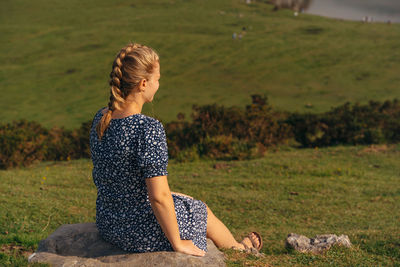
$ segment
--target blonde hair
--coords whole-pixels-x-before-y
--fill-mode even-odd
[[[124,47],[123,47],[117,55],[113,63],[112,70],[110,74],[110,96],[108,104],[108,110],[102,117],[96,127],[96,131],[99,139],[101,139],[111,120],[111,115],[114,110],[121,110],[122,107],[127,97],[139,84],[142,79],[149,79],[155,68],[157,62],[159,62],[159,56],[154,50],[149,47],[139,44],[131,43]]]

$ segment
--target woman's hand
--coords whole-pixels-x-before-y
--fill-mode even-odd
[[[174,250],[177,252],[181,252],[187,254],[195,256],[203,256],[207,253],[196,246],[194,244],[192,241],[193,240],[181,240],[178,244],[174,246]]]
[[[168,185],[167,176],[157,176],[159,177],[147,178],[146,182],[149,198],[150,203],[157,220],[161,227],[165,235],[169,241],[175,251],[180,252],[191,255],[198,256],[204,256],[205,252],[194,245],[193,240],[181,240],[174,206],[173,198]]]

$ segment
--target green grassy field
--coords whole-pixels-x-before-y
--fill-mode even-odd
[[[0,86],[1,124],[22,118],[37,121],[46,127],[61,126],[71,129],[90,119],[100,107],[107,105],[109,94],[108,77],[114,57],[120,48],[131,41],[149,45],[159,52],[161,60],[161,85],[153,103],[144,107],[144,114],[161,118],[164,123],[175,119],[178,111],[189,115],[193,104],[219,104],[244,106],[250,103],[250,94],[268,94],[269,102],[277,109],[304,112],[322,112],[347,101],[364,103],[368,101],[400,98],[400,30],[400,24],[349,22],[302,14],[296,18],[291,11],[272,12],[272,6],[261,3],[247,5],[242,0],[156,0],[114,1],[0,0]],[[400,266],[400,186],[399,145],[384,147],[339,147],[298,150],[283,146],[268,152],[264,158],[247,161],[225,162],[227,168],[215,169],[211,160],[188,163],[169,162],[169,179],[172,190],[185,193],[205,201],[238,239],[252,230],[260,231],[264,238],[265,260],[226,250],[228,266]],[[44,162],[28,168],[0,171],[0,266],[28,266],[27,258],[37,247],[38,242],[63,224],[94,221],[96,190],[92,180],[90,159],[61,162]],[[354,245],[353,249],[335,248],[320,256],[288,252],[284,247],[285,236],[292,232],[309,236],[325,233],[348,234]],[[232,32],[240,33],[243,26],[248,30],[242,40],[232,40]]]
[[[156,0],[116,1],[96,0],[81,1],[43,0],[32,1],[22,0],[6,0],[0,2],[0,21],[1,41],[0,68],[2,123],[23,118],[37,121],[47,127],[64,126],[71,129],[79,126],[81,122],[90,120],[99,108],[107,105],[109,93],[108,77],[114,57],[120,48],[130,41],[143,43],[157,49],[161,58],[161,86],[153,104],[145,107],[144,113],[158,116],[165,122],[173,120],[178,112],[190,113],[193,104],[221,103],[228,106],[235,105],[244,106],[250,102],[250,95],[254,93],[266,93],[274,106],[281,110],[321,112],[348,101],[364,103],[371,99],[380,100],[400,98],[399,77],[400,63],[400,24],[389,25],[382,23],[367,24],[330,19],[309,15],[294,17],[291,11],[272,12],[272,6],[261,3],[247,5],[241,0],[200,1]],[[232,39],[232,32],[239,33],[246,26],[246,34],[241,41]]]
[[[238,239],[250,231],[258,230],[264,238],[265,259],[257,259],[252,256],[230,250],[226,251],[228,266],[392,266],[400,266],[400,185],[399,180],[400,168],[398,161],[400,154],[400,145],[395,146],[357,147],[340,146],[331,148],[299,150],[281,147],[274,151],[269,151],[264,158],[249,161],[225,162],[224,168],[214,168],[215,161],[204,161],[181,163],[171,161],[168,168],[171,190],[188,194],[205,201],[214,212],[231,230]],[[95,221],[95,207],[96,189],[91,176],[92,165],[89,159],[63,162],[44,162],[28,168],[0,171],[0,265],[27,266],[26,257],[36,249],[38,242],[63,224]],[[289,252],[284,247],[285,237],[292,232],[312,237],[323,233],[347,234],[354,245],[353,249],[334,248],[327,253],[319,256]]]

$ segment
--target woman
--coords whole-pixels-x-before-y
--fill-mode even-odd
[[[127,251],[134,252],[163,251],[176,251],[198,256],[203,256],[207,250],[206,237],[210,238],[219,248],[233,248],[243,250],[259,250],[262,246],[261,236],[254,231],[240,243],[235,240],[229,230],[211,211],[205,203],[183,194],[171,192],[168,185],[167,176],[168,153],[164,128],[158,120],[141,114],[143,104],[152,100],[159,87],[160,72],[159,57],[151,48],[137,44],[129,44],[121,50],[115,58],[110,76],[110,95],[108,107],[100,109],[94,117],[90,134],[90,145],[93,163],[93,179],[98,191],[96,203],[96,224],[100,234],[105,240]]]

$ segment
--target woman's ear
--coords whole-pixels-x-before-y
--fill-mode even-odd
[[[145,89],[147,85],[147,81],[146,79],[142,79],[139,83],[139,87],[137,88],[139,88],[139,92],[143,92]]]

